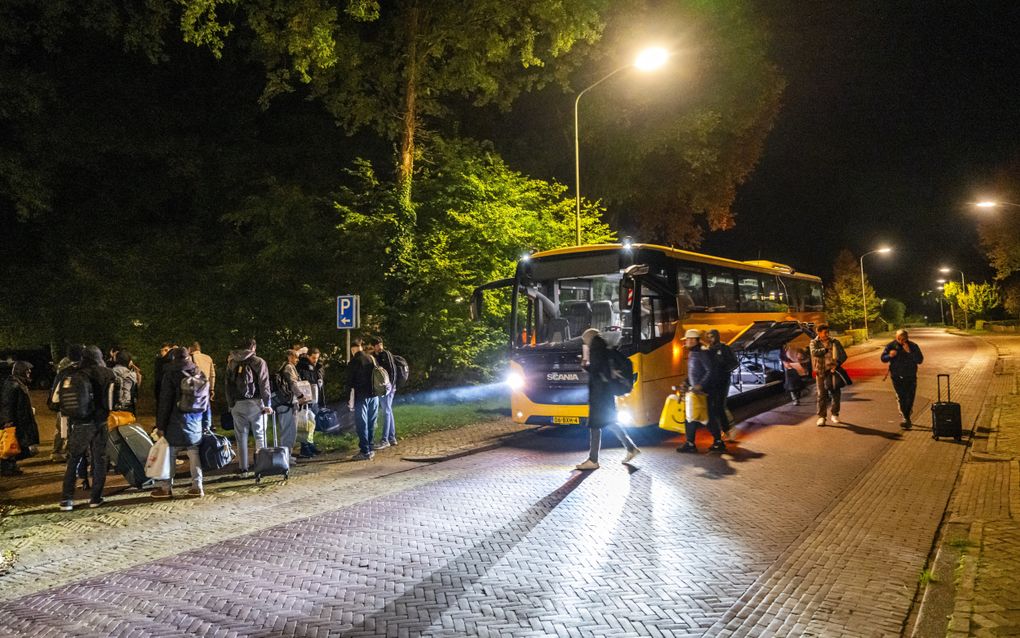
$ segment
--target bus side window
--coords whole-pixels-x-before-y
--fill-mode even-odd
[[[647,294],[651,291],[646,291],[641,300],[641,317],[640,332],[642,340],[653,340],[667,337],[671,339],[675,331],[677,320],[677,308],[673,298],[652,294]]]
[[[690,312],[703,312],[706,306],[703,274],[700,267],[692,266],[677,266],[677,290],[681,316],[685,316]]]
[[[737,300],[734,276],[731,272],[722,270],[708,269],[707,274],[708,306],[710,310],[718,312],[725,311],[733,312],[737,310]]]
[[[761,299],[760,284],[758,276],[754,274],[739,275],[738,286],[740,297],[740,312],[750,312],[763,310]]]

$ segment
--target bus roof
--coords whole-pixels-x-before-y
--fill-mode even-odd
[[[740,261],[651,244],[631,244],[632,249],[654,250],[673,258],[763,273],[779,274],[807,280],[821,282],[820,278],[816,276],[797,272],[790,266],[766,260],[760,260]],[[598,244],[566,247],[548,250],[535,253],[530,258],[540,259],[546,257],[582,253],[618,250],[623,248],[623,244]]]

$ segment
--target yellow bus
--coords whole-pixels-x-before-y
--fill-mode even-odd
[[[510,361],[507,381],[511,389],[511,415],[516,422],[538,425],[585,424],[587,419],[587,376],[582,367],[581,334],[588,328],[596,328],[608,342],[632,360],[636,377],[633,391],[618,402],[621,424],[641,426],[657,423],[666,396],[686,378],[685,329],[717,329],[738,355],[740,367],[733,373],[731,395],[757,390],[782,380],[779,350],[793,340],[806,344],[815,324],[824,321],[822,285],[818,277],[795,272],[791,267],[767,261],[738,261],[648,244],[625,243],[592,245],[551,250],[525,256],[518,262],[514,277],[485,284],[474,291],[471,301],[472,316],[481,317],[485,291],[509,288],[511,305],[509,328]]]

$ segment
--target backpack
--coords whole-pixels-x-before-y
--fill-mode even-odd
[[[134,404],[137,393],[136,377],[133,371],[122,367],[113,369],[116,378],[114,400],[114,408],[120,410],[126,410]]]
[[[285,365],[276,372],[270,377],[271,393],[271,402],[273,407],[290,406],[293,404],[293,391],[287,376],[282,373],[286,365]]]
[[[726,374],[730,374],[739,367],[739,361],[731,348],[723,344],[720,349],[721,353],[721,366]]]
[[[178,410],[183,413],[204,413],[209,407],[210,388],[208,380],[203,373],[199,370],[193,375],[182,369],[183,376],[180,383],[177,405]]]
[[[392,361],[395,372],[394,387],[397,388],[403,387],[407,382],[409,378],[409,365],[405,358],[398,355],[392,355]]]
[[[60,383],[58,390],[60,414],[65,417],[76,419],[85,419],[93,416],[95,409],[95,401],[93,385],[90,377],[85,371],[78,369],[65,376]]]
[[[634,384],[634,378],[633,365],[631,360],[615,349],[608,349],[608,361],[609,379],[607,379],[610,392],[615,396],[622,396],[631,392]]]
[[[389,376],[385,369],[375,363],[372,374],[372,380],[373,394],[378,397],[388,395],[392,390],[392,386],[390,382]]]

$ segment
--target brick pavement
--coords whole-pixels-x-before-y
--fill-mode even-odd
[[[93,577],[0,602],[1,635],[422,635],[591,636],[812,635],[898,635],[964,449],[951,441],[933,442],[923,429],[899,435],[889,385],[862,379],[846,398],[843,427],[814,428],[811,406],[784,406],[743,425],[726,456],[680,456],[671,450],[675,440],[646,446],[634,472],[617,463],[622,451],[606,450],[600,471],[582,475],[569,468],[584,457],[584,434],[567,430],[531,434],[494,451],[435,465],[404,464],[339,480],[308,498],[266,503],[266,510],[287,509],[287,519],[265,529],[271,518],[256,511],[248,531],[241,525],[208,532],[193,528],[206,523],[196,505],[176,513],[195,517],[181,530],[162,531],[175,517],[163,516],[143,537],[173,544],[175,550],[137,564],[109,567]],[[928,355],[958,374],[959,395],[969,401],[982,392],[984,354],[962,338],[940,343]],[[189,532],[207,542],[177,547]],[[267,500],[290,491],[292,485],[263,492]],[[133,546],[111,552],[107,545],[103,557],[128,555]],[[331,492],[332,508],[313,511]],[[919,405],[932,389],[921,385]]]

